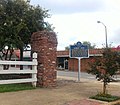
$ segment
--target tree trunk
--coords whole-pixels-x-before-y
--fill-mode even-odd
[[[106,82],[104,78],[103,83],[103,94],[106,94]]]
[[[10,51],[9,59],[10,61],[12,56],[14,51],[12,47],[10,50]]]
[[[23,48],[20,48],[20,61],[23,61]],[[20,65],[20,70],[23,70],[23,65]]]

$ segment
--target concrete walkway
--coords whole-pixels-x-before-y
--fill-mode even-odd
[[[0,93],[0,105],[109,105],[109,103],[102,102],[100,101],[90,100],[89,97],[94,95],[101,91],[102,89],[102,83],[95,80],[82,79],[82,77],[80,82],[76,82],[75,78],[67,78],[58,76],[57,85],[56,87],[52,88],[38,88],[34,90],[28,90],[16,92],[12,92]],[[120,96],[120,87],[119,83],[110,83],[112,84],[108,85],[108,90],[110,94],[116,95]]]
[[[69,102],[64,105],[113,105],[118,102],[120,102],[120,100],[119,100],[115,102],[107,102],[96,100],[91,99],[87,98],[83,99],[77,100],[74,100]],[[81,77],[80,82],[87,82],[91,84],[93,84],[97,83],[102,84],[101,82],[94,79],[93,81],[93,79],[91,80],[83,78],[82,79]],[[68,80],[72,80],[77,81],[79,80],[75,77],[62,76],[58,76],[58,78]],[[120,86],[120,82],[113,82],[109,83],[110,85],[119,86]],[[120,93],[118,90],[118,94],[115,95],[118,95],[119,97]]]
[[[80,100],[74,100],[68,103],[67,105],[107,105],[107,103],[103,102],[96,101],[94,100],[87,99],[84,99]]]

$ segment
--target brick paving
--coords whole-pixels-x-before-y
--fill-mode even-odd
[[[66,104],[67,105],[105,105],[105,103],[91,100],[87,99],[84,99],[80,100],[74,100]]]

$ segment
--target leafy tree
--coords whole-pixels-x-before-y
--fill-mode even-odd
[[[89,49],[95,49],[96,45],[95,44],[93,45],[88,41],[83,41],[82,43],[83,45],[87,45]],[[69,46],[67,46],[66,45],[65,50],[69,50]]]
[[[95,49],[96,45],[94,43],[93,45],[88,41],[83,41],[83,43],[81,44],[87,45],[89,49]]]
[[[51,25],[50,24],[45,22],[44,19],[49,17],[48,10],[43,9],[38,5],[39,6],[34,6],[30,5],[30,3],[28,0],[27,2],[23,0],[0,0],[0,45],[1,51],[6,47],[4,46],[8,46],[8,50],[13,50],[13,48],[19,48],[21,52],[21,60],[22,58],[23,47],[24,47],[31,43],[30,42],[31,34],[32,36],[33,32],[40,31],[45,29],[51,31],[52,31]],[[8,51],[7,52],[6,54],[3,54],[7,56],[4,58],[7,58]]]
[[[69,46],[67,46],[66,45],[65,50],[69,50]]]
[[[113,51],[109,48],[105,48],[103,51],[103,56],[98,58],[97,56],[95,59],[93,59],[89,62],[90,68],[88,71],[88,73],[90,73],[96,75],[96,77],[98,80],[102,80],[103,82],[103,94],[106,94],[106,87],[108,83],[112,80],[112,76],[116,74],[115,73],[120,69],[120,63],[119,58],[120,60],[120,55],[117,53],[119,52]]]

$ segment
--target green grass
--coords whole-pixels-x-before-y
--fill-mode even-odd
[[[0,93],[7,92],[11,92],[25,90],[29,90],[34,89],[36,88],[31,86],[33,85],[29,84],[7,84],[3,85],[0,85]]]
[[[113,96],[109,94],[104,94],[106,95],[100,94],[98,94],[89,98],[94,99],[102,101],[110,102],[115,101],[120,99],[120,97],[116,96]]]

